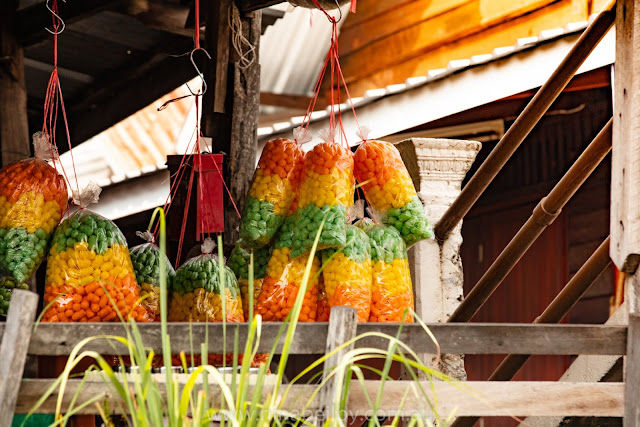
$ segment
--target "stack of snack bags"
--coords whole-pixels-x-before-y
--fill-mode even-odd
[[[400,234],[395,228],[380,224],[376,225],[370,219],[364,219],[357,222],[356,226],[363,229],[369,237],[371,248],[371,257],[373,264],[373,276],[371,310],[369,318],[369,322],[399,322],[403,321],[412,322],[414,318],[409,310],[414,310],[413,292],[407,255],[406,246]]]
[[[245,204],[241,221],[239,234],[240,238],[240,246],[247,249],[258,249],[266,245],[272,240],[287,214],[294,198],[298,187],[301,163],[303,153],[296,143],[285,139],[278,139],[267,142],[263,150]]]
[[[149,317],[149,321],[160,321],[160,258],[162,255],[159,248],[155,243],[153,234],[148,230],[145,232],[136,232],[137,236],[148,242],[143,244],[136,246],[130,250],[130,254],[137,281],[140,287],[141,304],[147,311]],[[170,284],[175,272],[169,260],[165,254],[166,276],[167,289],[170,289]]]
[[[172,294],[169,313],[169,321],[176,322],[221,322],[224,318],[229,322],[244,322],[240,291],[234,274],[226,265],[224,274],[220,270],[217,257],[211,254],[215,246],[213,239],[207,238],[201,248],[202,254],[188,260],[177,270],[172,282]],[[226,316],[223,316],[222,298],[224,298]],[[220,278],[224,275],[224,283]]]
[[[376,216],[384,224],[394,227],[401,235],[408,248],[422,239],[433,238],[433,229],[425,213],[410,176],[396,147],[392,143],[365,139],[355,153],[355,175],[364,190],[367,199]]]
[[[89,204],[97,202],[101,189],[94,184],[90,184],[82,193],[73,196],[81,208],[64,220],[56,230],[54,234],[48,260],[45,284],[45,303],[47,308],[42,321],[55,322],[104,322],[125,320],[132,317],[139,322],[146,322],[149,318],[146,309],[140,305],[140,295],[126,240],[116,225],[109,220],[86,209]]]
[[[251,311],[249,305],[251,301],[249,287],[250,252],[237,245],[236,245],[229,258],[228,265],[237,277],[240,289],[244,316],[247,321],[249,320],[249,315]],[[266,275],[267,267],[273,248],[269,246],[265,246],[261,248],[253,251],[254,268],[253,277],[253,310],[255,314],[255,309],[262,285],[263,280]]]
[[[323,264],[322,274],[329,307],[340,306],[348,306],[356,309],[359,323],[369,321],[372,296],[372,272],[371,249],[368,235],[361,229],[352,225],[346,225],[347,243],[342,249],[329,249],[322,252]]]
[[[35,157],[15,162],[0,169],[0,315],[7,314],[11,293],[10,289],[16,287],[29,289],[25,283],[37,269],[42,261],[53,232],[67,208],[68,195],[65,179],[45,161],[51,158],[51,149],[47,139],[43,134],[38,133],[34,135],[34,145]]]
[[[267,266],[267,273],[257,300],[256,313],[261,315],[264,321],[284,321],[293,307],[301,285],[308,258],[307,256],[292,257],[291,252],[293,241],[295,218],[292,214],[286,218],[274,241],[274,247],[272,255]],[[317,299],[320,263],[318,257],[314,257],[308,285],[304,296],[303,305],[298,321],[311,322],[316,320],[317,310]],[[295,204],[291,210],[295,211]]]
[[[298,207],[295,214],[294,235],[292,253],[294,257],[310,252],[324,219],[317,249],[336,248],[344,246],[346,241],[347,210],[352,206],[355,180],[353,175],[354,165],[353,156],[350,150],[332,141],[333,137],[331,133],[325,137],[326,142],[317,145],[305,155],[300,185]]]

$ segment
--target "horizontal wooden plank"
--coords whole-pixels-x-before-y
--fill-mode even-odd
[[[626,353],[626,326],[578,325],[450,323],[427,325],[438,341],[442,353],[467,354],[545,354],[554,355],[579,354],[621,355]],[[30,341],[29,353],[35,355],[68,355],[79,342],[88,337],[126,336],[125,326],[118,324],[83,323],[71,324],[49,324],[41,323]],[[168,328],[172,352],[184,351],[189,353],[191,348],[190,334],[193,338],[193,348],[199,348],[208,327],[209,338],[209,353],[219,353],[223,352],[223,325],[198,323],[189,324],[169,323]],[[298,324],[290,354],[324,354],[328,323]],[[398,335],[399,324],[383,324],[367,323],[358,325],[357,332],[360,338],[355,347],[387,348],[389,340],[374,334]],[[419,324],[403,325],[399,339],[417,353],[434,353],[437,348]],[[159,324],[140,324],[139,327],[147,347],[154,349],[158,354],[161,350],[161,330]],[[278,323],[264,323],[262,328],[259,352],[270,352],[282,325]],[[241,343],[245,342],[248,328],[246,323],[226,325],[226,351],[231,351],[236,330]],[[87,343],[84,347],[104,354],[115,354],[114,348],[123,349],[104,338],[98,338]],[[281,335],[276,353],[280,351],[284,339]],[[0,337],[4,329],[4,324],[0,322]]]
[[[558,416],[598,416],[619,417],[623,414],[624,383],[509,382],[468,382],[451,384],[437,381],[432,385],[428,383],[421,384],[427,397],[433,403],[437,397],[437,406],[440,416],[445,417],[454,412],[460,416]],[[424,395],[420,395],[412,381],[391,381],[384,384],[384,397],[378,416],[411,415],[430,416],[429,406]],[[309,416],[319,409],[318,400],[309,400],[317,385],[292,385],[285,399],[281,399],[283,409],[302,416]],[[363,416],[370,412],[367,395],[373,400],[381,385],[380,381],[366,381],[364,388],[353,381],[346,407],[349,416]],[[28,412],[36,401],[54,380],[23,380],[20,389],[16,413]],[[113,414],[121,413],[119,400],[113,390],[101,381],[90,380],[86,382],[79,394],[78,404],[95,396],[104,395]],[[68,381],[62,407],[66,408],[80,385],[80,379]],[[37,412],[44,413],[54,413],[57,394],[45,401]],[[219,387],[210,386],[209,396],[214,405],[219,405],[220,399]],[[98,409],[94,406],[89,406],[79,413],[96,414]],[[407,396],[403,408],[399,406],[406,392]],[[304,414],[299,411],[310,402]],[[272,390],[270,386],[265,386],[264,393]],[[159,375],[158,382],[163,380]]]
[[[467,3],[477,3],[477,0],[451,0],[435,2],[428,0],[421,0],[405,3],[397,7],[391,7],[384,13],[373,17],[356,25],[349,25],[353,16],[358,17],[359,13],[349,15],[344,25],[341,29],[339,41],[341,54],[346,55],[378,40],[386,38],[411,26],[443,13],[449,13],[453,9]],[[357,5],[365,9],[368,3],[373,3],[365,1],[363,5]],[[373,2],[387,5],[387,3],[374,0]]]

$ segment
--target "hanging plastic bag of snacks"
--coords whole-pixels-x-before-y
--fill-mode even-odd
[[[369,237],[371,248],[371,257],[373,264],[372,299],[369,322],[402,322],[406,310],[414,310],[414,301],[412,284],[407,256],[406,245],[400,234],[395,228],[379,224],[374,224],[370,219],[360,220],[356,225],[364,230]],[[413,322],[413,316],[409,311],[404,319],[407,322]]]
[[[57,322],[101,322],[118,321],[132,317],[139,322],[146,322],[149,318],[146,310],[140,304],[140,295],[126,240],[121,232],[113,222],[85,208],[90,204],[97,202],[101,189],[91,182],[86,189],[74,197],[81,209],[72,214],[59,225],[54,234],[47,264],[44,299],[48,306],[42,321]]]
[[[296,142],[285,139],[276,139],[267,142],[262,152],[245,204],[241,221],[239,234],[241,246],[248,249],[257,249],[268,244],[272,240],[287,214],[298,187],[303,153]]]
[[[322,281],[322,277],[318,284],[317,313],[316,322],[328,322],[330,317],[330,307],[323,280]]]
[[[354,183],[353,170],[354,166],[352,153],[349,149],[332,141],[332,133],[328,132],[324,137],[326,142],[317,145],[305,155],[300,185],[298,206],[294,228],[294,238],[292,250],[293,257],[309,252],[324,219],[324,224],[319,239],[318,250],[345,246],[346,240],[347,211],[353,205]]]
[[[42,261],[52,234],[67,209],[67,188],[64,178],[46,161],[51,159],[52,152],[46,136],[38,131],[33,138],[35,157],[15,162],[2,168],[0,172],[0,273],[2,277],[0,285],[10,288],[18,286],[28,280],[37,269]]]
[[[267,274],[263,281],[256,308],[256,314],[260,314],[264,321],[283,321],[292,309],[298,294],[308,259],[307,256],[291,257],[291,247],[293,240],[295,217],[290,215],[285,220],[274,241],[274,249],[267,267]],[[304,322],[311,322],[316,320],[317,310],[317,296],[318,274],[320,262],[317,256],[314,258],[307,288],[304,296],[303,305],[298,320]]]
[[[159,248],[155,243],[153,234],[148,230],[144,232],[136,232],[137,236],[148,242],[143,244],[136,246],[130,250],[130,254],[135,274],[140,290],[141,304],[147,311],[150,321],[160,321],[160,258],[162,255]],[[171,280],[175,272],[169,260],[165,254],[167,287],[170,287]]]
[[[250,311],[249,308],[250,301],[249,294],[249,289],[250,285],[249,280],[250,251],[244,249],[237,244],[229,257],[228,265],[237,277],[241,294],[243,313],[248,321]],[[272,251],[272,247],[266,246],[253,251],[254,268],[253,299],[253,307],[254,313],[263,280],[266,274],[267,267]]]
[[[387,142],[372,140],[367,140],[365,134],[362,143],[355,153],[355,177],[361,185],[372,208],[383,224],[392,226],[399,231],[408,248],[421,240],[433,238],[433,228],[426,215],[421,201],[418,196],[410,176],[398,150],[393,144]],[[368,133],[367,129],[362,133]]]
[[[231,269],[225,266],[222,275],[219,267],[217,257],[212,254],[215,244],[212,239],[206,238],[201,248],[202,254],[188,260],[177,270],[172,282],[172,294],[169,315],[169,321],[182,322],[222,322],[224,316],[230,322],[244,322],[241,297],[236,277]],[[226,316],[223,315],[222,298],[224,294]],[[224,282],[220,279],[224,274]]]
[[[372,272],[371,249],[368,234],[361,229],[352,225],[347,225],[347,243],[342,249],[330,249],[322,252],[323,264],[323,269],[322,273],[329,306],[348,306],[357,309],[358,322],[365,322],[369,320],[372,295]]]

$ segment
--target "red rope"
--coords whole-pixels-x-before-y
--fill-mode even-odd
[[[53,69],[48,82],[45,98],[42,132],[47,136],[52,157],[52,162],[55,169],[57,171],[56,159],[59,154],[57,147],[56,134],[58,110],[62,110],[62,118],[64,123],[67,142],[71,158],[77,193],[79,193],[79,186],[71,142],[66,110],[64,103],[62,91],[57,68],[58,64],[58,36],[61,32],[60,29],[62,21],[58,14],[59,10],[57,0],[52,0],[51,8],[53,32]],[[66,181],[70,187],[71,183],[62,164],[59,164]]]

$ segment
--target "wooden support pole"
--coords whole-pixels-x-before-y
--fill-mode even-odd
[[[37,294],[23,290],[13,290],[12,299],[9,310],[5,329],[0,346],[0,426],[7,426],[11,425],[19,391],[19,385],[22,377],[36,313],[38,302]]]
[[[640,383],[640,315],[633,313],[629,313],[629,322],[627,348],[627,354],[625,368],[625,402],[624,427],[635,427],[640,426],[640,390],[638,386]]]
[[[202,124],[205,135],[212,137],[212,153],[222,152],[226,154],[224,176],[236,208],[228,197],[225,203],[225,245],[234,244],[237,239],[237,227],[239,223],[236,207],[241,211],[255,167],[260,91],[260,70],[258,54],[261,31],[261,12],[255,12],[245,15],[240,15],[241,31],[253,48],[253,52],[247,56],[252,59],[250,64],[241,64],[240,56],[232,42],[233,34],[229,24],[233,6],[231,0],[210,0],[207,16],[206,46],[211,56],[205,75],[208,88],[203,100]],[[246,52],[248,46],[236,46]]]
[[[634,273],[640,262],[640,205],[638,201],[640,194],[640,136],[637,131],[640,124],[640,83],[637,76],[640,59],[640,4],[633,0],[619,0],[616,17],[616,49],[614,91],[614,110],[611,209],[610,223],[611,235],[611,258],[621,272]]]
[[[350,307],[338,306],[331,309],[329,328],[327,337],[325,354],[331,353],[356,336],[357,322],[357,311]],[[320,410],[319,414],[320,419],[318,425],[324,425],[325,421],[329,421],[330,425],[338,423],[330,420],[338,415],[342,420],[344,425],[346,425],[346,411],[341,414],[341,408],[336,406],[335,395],[339,386],[334,377],[327,380],[325,385],[320,392]],[[334,354],[328,357],[324,364],[323,381],[327,379],[328,376],[344,357],[354,346],[352,344],[339,350]]]
[[[18,5],[18,0],[2,0],[0,4],[0,146],[2,166],[30,156],[30,142],[27,118],[27,96],[24,77],[23,50],[16,39],[16,13]]]

